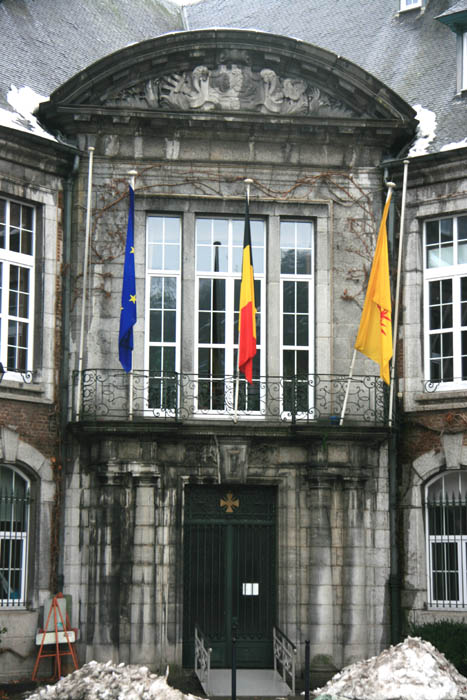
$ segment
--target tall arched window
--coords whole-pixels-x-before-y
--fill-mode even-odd
[[[427,561],[428,563],[428,598],[430,606],[436,608],[467,608],[467,471],[449,471],[438,477],[427,485],[425,494],[426,500]]]
[[[29,516],[29,482],[14,468],[0,464],[0,606],[24,606],[26,598],[26,584]]]

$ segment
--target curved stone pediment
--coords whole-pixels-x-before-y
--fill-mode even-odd
[[[413,128],[415,113],[409,105],[377,79],[354,64],[328,51],[295,39],[255,31],[218,29],[170,34],[127,47],[89,66],[53,93],[49,101],[40,106],[39,115],[47,123],[59,127],[73,114],[83,118],[93,118],[93,114],[127,115],[132,117],[149,113],[218,113],[252,113],[287,118],[313,118],[390,121]]]

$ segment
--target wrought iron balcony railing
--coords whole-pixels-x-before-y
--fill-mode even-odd
[[[122,370],[100,369],[85,369],[80,377],[76,371],[73,378],[73,421],[95,421],[135,419],[153,419],[171,421],[184,421],[201,419],[260,420],[285,421],[295,423],[308,423],[325,421],[332,425],[339,425],[348,379],[345,375],[312,375],[297,377],[260,377],[250,385],[243,379],[239,380],[238,399],[236,395],[236,380],[234,376],[210,377],[191,374],[169,373],[155,375],[149,372],[134,370],[130,376]],[[388,424],[386,388],[378,376],[352,376],[344,421],[345,425],[370,425],[382,427]]]

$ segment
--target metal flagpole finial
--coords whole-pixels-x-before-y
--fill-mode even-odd
[[[139,173],[135,170],[133,169],[127,172],[128,176],[130,176],[130,184],[133,190],[135,189],[135,179],[138,174]]]
[[[249,204],[250,192],[250,185],[253,184],[253,180],[251,178],[247,178],[243,181],[246,185],[246,190],[247,200]]]
[[[389,181],[387,182],[386,183],[386,184],[389,190],[390,187],[391,189],[396,187],[396,183],[392,182],[393,181]]]

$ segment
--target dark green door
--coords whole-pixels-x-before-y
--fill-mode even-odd
[[[184,562],[184,666],[193,666],[194,627],[197,623],[209,641],[212,650],[211,663],[213,667],[231,667],[231,641],[233,634],[237,640],[237,665],[246,668],[267,668],[273,666],[272,633],[275,615],[275,489],[270,487],[204,486],[186,487],[185,500]]]

